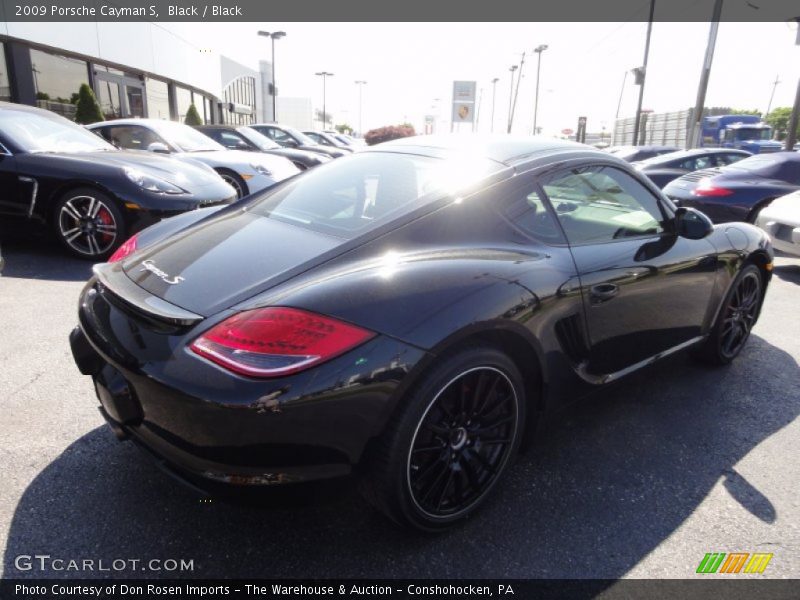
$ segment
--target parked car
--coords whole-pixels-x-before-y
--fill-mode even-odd
[[[756,224],[770,235],[775,249],[800,258],[800,191],[796,191],[776,199],[763,209],[758,216]]]
[[[674,207],[651,182],[620,159],[578,144],[537,137],[472,138],[468,148],[460,136],[427,136],[388,142],[314,170],[226,208],[170,220],[142,232],[109,264],[99,266],[79,301],[79,326],[71,335],[73,354],[81,372],[93,377],[104,415],[117,434],[144,445],[173,471],[201,485],[267,486],[358,474],[367,499],[397,522],[429,531],[444,528],[475,512],[501,479],[523,440],[529,441],[540,415],[680,350],[691,348],[716,365],[730,363],[744,347],[770,280],[773,257],[768,235],[750,224],[715,227],[700,211]]]
[[[656,156],[673,152],[680,150],[680,148],[673,146],[658,146],[651,145],[647,146],[622,146],[610,147],[605,151],[629,162],[633,162],[640,161],[652,158]]]
[[[249,125],[251,128],[268,137],[283,147],[295,148],[325,154],[333,158],[338,158],[350,154],[344,150],[322,145],[313,140],[295,128],[280,125],[273,123]]]
[[[120,119],[92,124],[87,127],[117,147],[135,150],[145,150],[156,153],[167,154],[181,160],[199,161],[214,169],[223,179],[235,189],[238,198],[266,188],[299,172],[296,166],[283,157],[229,150],[186,124],[162,120],[138,119]]]
[[[121,151],[85,129],[52,112],[23,105],[0,102],[0,177],[2,192],[0,199],[0,217],[5,222],[30,222],[50,229],[67,250],[79,257],[99,261],[104,260],[130,235],[163,218],[200,207],[233,201],[236,193],[216,173],[199,163],[183,162],[159,155]]]
[[[800,155],[790,152],[755,155],[728,166],[701,170],[683,176],[671,182],[664,188],[664,192],[678,204],[700,209],[715,222],[744,221],[755,223],[759,214],[772,200],[800,188]]]
[[[325,154],[292,148],[285,148],[253,129],[247,126],[215,125],[196,126],[196,129],[228,149],[259,152],[281,156],[288,159],[301,171],[331,161],[330,157]]]
[[[319,144],[328,147],[337,148],[349,153],[353,153],[353,149],[349,145],[342,141],[332,134],[315,131],[303,131],[304,134]]]
[[[714,167],[723,167],[753,155],[749,152],[741,150],[720,148],[714,149],[700,148],[673,152],[661,155],[642,161],[633,163],[636,169],[643,173],[661,189],[669,182],[687,173]]]

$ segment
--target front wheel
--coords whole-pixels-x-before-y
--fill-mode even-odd
[[[734,281],[724,300],[716,321],[708,338],[699,350],[698,356],[706,362],[719,365],[729,364],[740,353],[749,337],[751,330],[757,319],[762,299],[762,281],[759,269],[754,265],[746,265]]]
[[[231,171],[224,169],[219,169],[217,172],[222,179],[232,187],[233,187],[236,193],[236,198],[239,199],[249,194],[247,186],[244,180],[237,174]]]
[[[54,214],[54,229],[57,238],[70,252],[78,257],[95,261],[102,261],[109,257],[113,252],[125,239],[125,226],[122,214],[116,204],[107,194],[92,188],[79,188],[66,193],[56,203]]]
[[[522,377],[512,360],[500,351],[490,347],[476,347],[459,352],[431,370],[421,383],[406,397],[400,400],[403,406],[380,441],[361,488],[367,500],[398,523],[429,531],[441,530],[469,516],[485,501],[506,470],[519,445],[525,413],[525,397]]]

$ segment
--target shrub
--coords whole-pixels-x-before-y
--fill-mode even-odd
[[[368,145],[373,145],[392,140],[416,135],[414,128],[408,124],[394,126],[386,126],[368,131],[363,137]]]
[[[88,84],[84,83],[79,87],[78,98],[76,104],[76,109],[75,122],[81,124],[88,124],[103,121],[104,117],[94,93]]]
[[[189,107],[186,114],[184,122],[186,125],[195,126],[203,125],[203,122],[193,102]]]

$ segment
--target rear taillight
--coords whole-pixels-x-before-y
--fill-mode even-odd
[[[120,261],[136,251],[138,234],[135,234],[120,246],[111,256],[108,260],[108,263]]]
[[[734,192],[731,190],[713,185],[707,178],[699,182],[697,186],[692,192],[693,195],[698,196],[706,196],[704,197],[713,196],[726,196],[730,195]]]
[[[293,308],[271,307],[242,312],[231,317],[207,331],[189,346],[196,353],[234,372],[254,377],[271,377],[285,375],[297,372],[335,357],[363,343],[376,334],[332,318]]]

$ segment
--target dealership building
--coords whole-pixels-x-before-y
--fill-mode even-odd
[[[257,71],[211,50],[196,46],[180,34],[186,24],[142,22],[92,22],[50,23],[0,22],[0,99],[45,108],[68,117],[74,117],[78,90],[85,82],[93,88],[106,118],[143,117],[183,121],[190,106],[194,104],[201,118],[207,123],[244,124],[275,120],[272,111],[271,63],[261,60]]]

